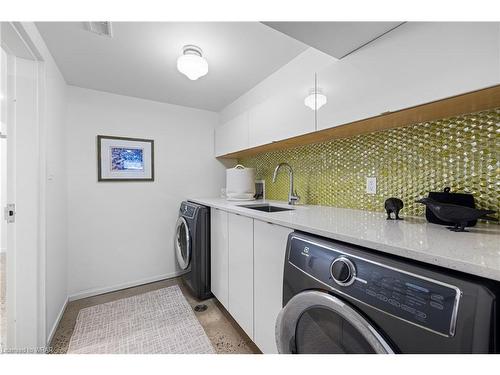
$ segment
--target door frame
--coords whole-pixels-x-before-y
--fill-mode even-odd
[[[12,259],[7,262],[7,299],[7,315],[8,320],[7,348],[22,349],[29,348],[44,348],[46,344],[46,224],[46,157],[46,135],[44,119],[45,97],[45,66],[40,53],[36,48],[28,33],[20,22],[2,22],[2,29],[7,26],[10,32],[8,41],[2,37],[1,42],[2,47],[14,60],[21,59],[33,61],[34,77],[33,87],[35,102],[31,115],[34,120],[33,128],[36,129],[33,140],[37,145],[37,157],[38,161],[36,175],[31,181],[37,188],[37,203],[28,208],[35,213],[37,233],[30,233],[36,240],[36,249],[31,249],[30,254],[35,256],[30,258],[34,263],[30,264],[32,269],[36,269],[36,289],[31,285],[23,285],[24,279],[18,276],[16,271],[21,267],[29,266],[16,264],[18,253],[15,242],[15,236],[8,244],[14,247],[8,250]],[[29,288],[29,294],[36,299],[36,316],[36,322],[23,320],[17,312],[17,307],[23,302],[18,299],[18,291]],[[27,339],[16,327],[35,325],[36,332]],[[12,191],[16,191],[16,171],[14,166],[14,181],[7,181],[11,186]],[[9,144],[8,152],[9,157],[16,154],[16,149],[9,150],[13,145]],[[18,197],[14,196],[14,202],[8,197],[9,203],[15,203],[19,207]],[[15,142],[19,142],[14,131],[13,137]],[[18,126],[14,115],[14,129]],[[19,57],[21,51],[24,56]],[[16,232],[17,227],[11,232]]]

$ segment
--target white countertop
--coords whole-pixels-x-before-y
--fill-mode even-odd
[[[429,223],[422,217],[405,217],[403,221],[387,220],[385,213],[322,206],[300,205],[295,206],[293,211],[286,211],[270,213],[239,207],[243,205],[263,203],[271,203],[278,206],[291,207],[281,201],[261,201],[231,202],[221,198],[195,198],[190,201],[272,223],[341,241],[451,269],[495,280],[500,281],[500,225],[492,224],[479,224],[475,227],[467,228],[470,232],[464,233],[451,232],[443,226]]]

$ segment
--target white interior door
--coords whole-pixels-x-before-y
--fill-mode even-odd
[[[15,185],[15,150],[16,136],[15,132],[16,110],[16,58],[9,52],[2,47],[1,52],[1,81],[2,95],[1,112],[2,126],[0,142],[1,152],[1,169],[0,173],[1,183],[1,221],[2,273],[2,348],[16,348],[16,277],[15,273],[16,265],[16,239],[15,208],[14,204],[16,192]]]
[[[3,333],[2,346],[15,352],[24,352],[43,345],[45,313],[44,302],[44,255],[41,244],[41,175],[42,167],[40,159],[40,77],[39,73],[40,65],[34,56],[29,57],[29,51],[22,51],[23,43],[13,24],[1,22],[1,45],[2,129],[2,141],[0,141],[1,169],[1,232],[0,242],[5,246],[5,293],[3,307],[5,328]]]
[[[7,77],[8,65],[8,54],[1,48],[0,75],[0,210],[6,207],[7,201],[7,125],[8,121],[7,116],[8,90]],[[0,349],[7,347],[7,337],[9,336],[7,330],[7,276],[6,272],[7,268],[7,237],[12,238],[12,236],[7,236],[7,231],[8,227],[6,222],[3,218],[3,213],[0,222],[0,299],[1,303],[0,316]]]

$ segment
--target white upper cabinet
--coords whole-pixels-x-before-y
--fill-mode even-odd
[[[364,119],[469,92],[500,84],[500,22],[473,22],[467,23],[439,22],[409,22],[400,26],[340,60],[335,59],[312,49],[305,52],[242,96],[222,111],[223,116],[232,119],[217,128],[215,134],[215,154],[219,156],[282,140],[307,133]],[[315,86],[327,96],[327,103],[315,112],[304,105],[304,99]],[[315,84],[314,76],[316,71],[318,76]],[[242,113],[236,116],[228,114]]]
[[[304,105],[304,100],[315,83],[314,78],[315,72],[324,68],[337,59],[313,48],[309,48],[252,88],[226,107],[219,113],[223,124],[216,131],[216,152],[217,156],[266,144],[314,131],[315,127],[315,112]],[[234,126],[238,129],[230,128]]]
[[[223,124],[219,125],[215,130],[215,156],[221,156],[230,153],[245,149],[249,147],[249,133],[248,112],[244,112]]]
[[[399,27],[364,47],[318,72],[318,86],[327,96],[329,102],[317,111],[317,129],[324,129],[378,115],[384,112],[398,110],[499,84],[500,80],[500,23],[432,23],[410,22]]]
[[[310,73],[310,77],[307,81],[303,80],[292,85],[286,89],[280,90],[263,102],[253,107],[249,110],[249,147],[254,147],[278,141],[314,131],[315,129],[315,115],[314,111],[304,105],[304,99],[315,86],[314,73]]]

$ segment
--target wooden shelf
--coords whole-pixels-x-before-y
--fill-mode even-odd
[[[500,107],[500,85],[432,102],[398,111],[385,113],[374,117],[314,132],[291,138],[220,156],[221,159],[237,159],[252,156],[257,154],[322,142],[337,138],[345,138],[363,134],[425,122]]]

